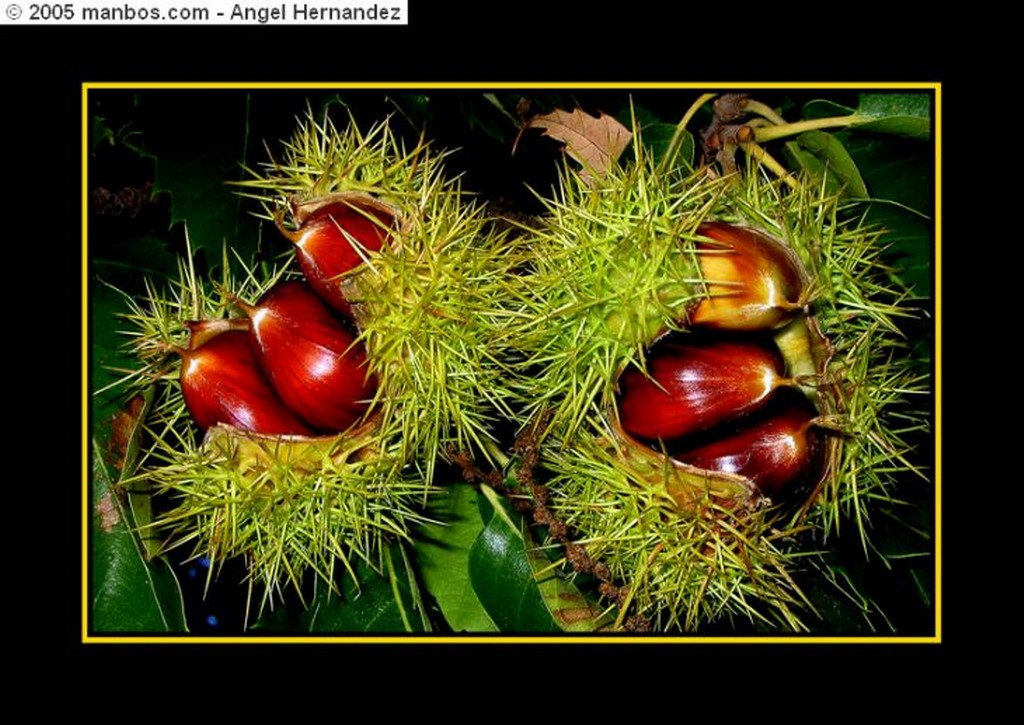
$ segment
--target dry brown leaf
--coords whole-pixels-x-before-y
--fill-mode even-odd
[[[551,113],[533,117],[523,126],[523,131],[529,128],[542,128],[544,135],[565,143],[567,154],[583,166],[582,176],[586,179],[592,175],[604,176],[629,144],[633,134],[612,116],[603,113],[595,117],[578,108],[570,112],[557,109]]]

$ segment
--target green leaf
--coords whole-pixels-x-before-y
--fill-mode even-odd
[[[799,146],[809,152],[818,160],[820,165],[816,174],[812,168],[804,167],[820,178],[822,174],[831,182],[843,188],[846,195],[851,198],[858,199],[868,198],[868,190],[855,162],[841,141],[834,135],[820,131],[811,131],[799,135],[796,140]]]
[[[537,546],[532,545],[527,547],[527,554],[540,595],[552,617],[563,631],[584,633],[593,632],[613,622],[612,617],[597,610],[582,594],[578,589],[556,574],[550,561]]]
[[[928,297],[932,293],[934,233],[934,225],[931,219],[935,205],[934,162],[933,149],[918,142],[894,137],[865,136],[849,131],[837,134],[859,169],[869,193],[864,221],[887,229],[884,242],[892,247],[890,258],[896,265],[900,279],[912,286],[919,297]]]
[[[135,534],[130,514],[112,484],[98,447],[94,444],[92,468],[92,522],[91,531],[92,551],[90,571],[92,631],[98,633],[179,633],[187,631],[181,588],[170,566],[163,558],[146,562]]]
[[[152,279],[176,275],[178,256],[168,249],[166,241],[145,233],[144,235],[124,240],[111,240],[101,237],[91,240],[90,258],[93,274],[110,283],[120,287],[121,280],[127,278],[127,282],[138,283],[143,277]]]
[[[823,618],[819,629],[833,633],[847,633],[925,635],[934,634],[935,612],[932,594],[935,590],[934,525],[934,489],[909,475],[896,482],[893,501],[879,503],[872,516],[870,550],[867,555],[855,539],[834,538],[820,555],[809,558],[810,566],[799,583]]]
[[[673,137],[676,132],[676,126],[668,123],[653,123],[643,127],[643,142],[650,150],[655,160],[660,162],[669,149]],[[683,166],[692,168],[694,163],[695,147],[693,135],[687,131],[683,135],[673,166]]]
[[[469,556],[474,544],[484,527],[480,511],[480,496],[472,485],[454,484],[445,487],[443,493],[436,500],[428,513],[432,518],[443,523],[424,525],[416,535],[415,550],[419,571],[426,589],[435,599],[449,626],[456,632],[491,632],[498,631],[476,594],[470,581]]]
[[[492,105],[504,116],[509,120],[513,128],[518,128],[520,125],[520,120],[507,109],[501,99],[495,93],[483,93],[483,99]]]
[[[561,579],[556,570],[529,536],[521,519],[517,524],[493,491],[485,487],[495,511],[470,552],[470,571],[474,589],[500,631],[512,633],[553,633],[565,631],[593,631],[604,623],[576,588]]]
[[[856,109],[847,107],[828,100],[821,99],[808,102],[803,109],[804,118],[810,119],[852,115],[863,117],[856,125],[856,129],[873,131],[877,133],[908,137],[920,140],[929,140],[931,133],[930,115],[931,97],[926,93],[907,94],[895,93],[863,93],[858,98],[858,105]]]
[[[94,115],[91,120],[90,135],[90,145],[93,150],[102,143],[112,146],[115,142],[115,135],[113,131],[107,124],[107,119]]]
[[[482,134],[499,143],[504,144],[508,139],[519,127],[519,120],[506,109],[502,101],[496,94],[488,93],[481,96],[471,95],[460,95],[459,100],[461,108],[461,114],[467,125],[467,130],[473,135],[478,137]]]
[[[877,604],[860,591],[847,570],[835,561],[827,560],[812,562],[814,574],[802,577],[799,581],[800,588],[820,618],[817,622],[811,622],[811,627],[819,627],[824,634],[852,636],[857,635],[888,634],[884,617]]]
[[[876,202],[870,204],[865,219],[869,224],[877,224],[886,230],[882,242],[890,247],[889,257],[897,269],[898,278],[913,289],[915,296],[922,298],[931,298],[934,272],[932,265],[933,235],[933,225],[930,220],[897,205]]]
[[[155,388],[151,385],[141,397],[141,407],[135,411],[130,410],[133,401],[125,401],[124,390],[119,387],[109,388],[123,374],[116,371],[130,369],[138,364],[137,360],[127,354],[113,322],[124,309],[124,297],[106,285],[94,285],[90,293],[91,312],[93,321],[91,338],[92,352],[91,372],[94,391],[106,390],[92,396],[92,415],[94,438],[102,450],[110,449],[113,429],[116,421],[120,432],[120,445],[124,444],[124,450],[113,451],[114,455],[120,457],[118,483],[135,472],[144,421],[155,396]],[[157,557],[162,543],[145,528],[152,520],[150,483],[143,481],[134,481],[125,489],[132,519],[141,539],[147,560]]]
[[[669,148],[677,128],[676,124],[665,122],[650,111],[642,107],[636,107],[631,110],[641,130],[640,137],[644,147],[656,162],[661,162]],[[684,166],[692,168],[694,159],[695,147],[693,136],[689,131],[685,131],[673,166]],[[616,118],[630,129],[632,121],[631,114],[625,111]]]
[[[929,94],[865,93],[860,95],[857,114],[876,119],[859,127],[876,132],[904,136],[927,141],[931,136],[930,111],[931,103]]]
[[[935,186],[933,178],[934,154],[932,147],[923,147],[918,143],[891,137],[867,137],[848,132],[839,135],[862,175],[871,199],[894,202],[925,217],[930,217],[933,213],[935,198]]]
[[[254,624],[253,629],[276,633],[347,634],[401,633],[420,632],[426,630],[420,615],[415,609],[416,595],[411,584],[412,573],[405,564],[399,551],[394,547],[388,551],[388,560],[394,564],[385,575],[381,575],[362,562],[357,563],[355,570],[359,580],[358,584],[349,576],[344,577],[340,593],[332,591],[318,577],[314,584],[315,592],[307,607],[297,603],[276,607],[273,612],[266,613]]]
[[[560,629],[546,608],[537,587],[523,537],[505,513],[496,509],[470,552],[470,572],[474,589],[500,631],[519,633],[558,633]]]
[[[249,94],[222,92],[210,95],[161,93],[147,95],[147,116],[141,124],[146,130],[146,150],[156,158],[154,193],[168,193],[171,200],[171,223],[187,223],[194,252],[210,249],[210,257],[216,260],[224,241],[247,260],[259,246],[259,228],[250,214],[259,210],[254,202],[244,200],[233,192],[230,182],[242,179],[241,165],[246,161],[249,139]]]

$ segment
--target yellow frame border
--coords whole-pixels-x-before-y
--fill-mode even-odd
[[[840,82],[832,83],[798,82],[705,83],[687,82],[568,82],[317,82],[313,83],[181,82],[86,82],[82,84],[81,251],[82,309],[81,313],[82,455],[82,576],[81,643],[86,644],[108,643],[125,644],[368,644],[481,644],[506,643],[611,644],[938,644],[942,642],[942,605],[941,554],[942,550],[941,463],[942,419],[941,258],[942,242],[941,190],[942,84],[938,82]],[[89,358],[88,207],[89,91],[111,89],[134,90],[276,90],[405,90],[428,89],[487,90],[584,90],[601,89],[624,90],[687,90],[714,91],[742,89],[822,90],[925,90],[933,92],[935,175],[934,257],[933,280],[935,353],[934,367],[935,441],[935,626],[933,636],[906,637],[898,636],[813,636],[717,637],[674,635],[646,635],[542,636],[484,635],[302,636],[94,635],[88,634],[89,604],[90,457],[89,442],[90,411],[88,383]]]

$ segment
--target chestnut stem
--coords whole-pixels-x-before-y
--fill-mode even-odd
[[[809,131],[827,128],[841,128],[868,122],[874,119],[867,116],[854,114],[847,116],[813,119],[773,126],[758,128],[755,132],[755,140],[760,143],[800,134]]]
[[[484,452],[486,456],[490,458],[503,470],[507,469],[510,459],[497,445],[494,441],[488,439],[483,442]]]
[[[658,171],[661,173],[665,172],[674,161],[679,152],[688,125],[699,108],[709,101],[715,98],[717,94],[709,93],[704,93],[690,106],[677,126],[668,148],[659,165]]]
[[[299,238],[299,234],[297,230],[294,231],[287,228],[284,222],[285,209],[279,209],[274,216],[274,222],[276,227],[282,235],[292,243],[297,245]]]
[[[761,102],[749,98],[744,105],[745,110],[760,116],[776,125],[787,125],[786,120],[778,114],[772,108]]]
[[[782,181],[795,190],[799,188],[800,184],[784,166],[776,160],[761,146],[755,142],[740,143],[740,147],[747,153],[755,157],[758,161],[766,166],[778,176]],[[759,136],[760,129],[755,129],[755,137]]]

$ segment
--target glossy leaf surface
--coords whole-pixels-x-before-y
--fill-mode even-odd
[[[150,633],[182,633],[187,630],[179,585],[172,570],[162,559],[147,560],[136,534],[130,512],[118,495],[98,448],[94,447],[92,465],[91,526],[92,556],[90,572],[91,630],[97,634]]]
[[[429,512],[430,516],[441,523],[425,525],[417,532],[415,547],[420,572],[426,589],[435,599],[448,624],[454,632],[481,633],[498,631],[473,588],[470,575],[469,561],[473,546],[484,528],[481,506],[490,513],[490,507],[471,485],[464,484],[451,484],[437,497]]]
[[[560,578],[559,567],[553,565],[523,528],[518,516],[513,517],[490,491],[493,513],[471,550],[469,564],[473,587],[491,618],[502,632],[526,634],[558,633],[564,631],[593,631],[604,621],[577,589]]]

